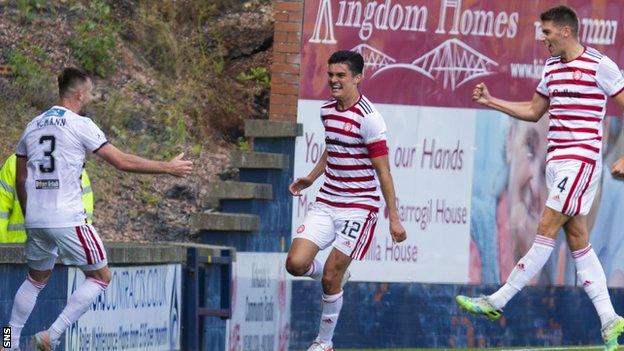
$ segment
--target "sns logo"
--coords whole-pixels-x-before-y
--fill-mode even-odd
[[[586,287],[592,284],[592,282],[588,280],[586,280],[585,282],[584,280],[583,287]]]
[[[11,348],[11,327],[3,327],[3,331],[2,348]]]

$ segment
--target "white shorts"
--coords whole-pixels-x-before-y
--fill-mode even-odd
[[[326,248],[333,244],[333,247],[354,259],[359,260],[363,260],[371,244],[377,221],[377,212],[361,209],[345,209],[332,207],[318,202],[313,204],[312,208],[308,212],[303,223],[299,226],[293,238],[301,238],[309,240],[316,244],[321,250]]]
[[[598,188],[602,168],[601,161],[596,161],[596,163],[590,163],[578,160],[558,160],[548,162],[546,166],[546,182],[548,189],[548,198],[546,202],[546,206],[568,216],[587,215],[590,209]]]
[[[74,265],[78,266],[85,271],[90,271],[100,269],[107,265],[107,255],[101,240],[97,232],[93,226],[86,224],[81,226],[61,228],[31,228],[27,229],[27,240],[25,246],[25,254],[29,267],[38,270],[49,270],[53,268],[57,257],[60,256],[61,261],[67,265]]]

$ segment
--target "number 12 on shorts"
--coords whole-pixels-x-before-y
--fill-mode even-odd
[[[342,234],[351,238],[355,239],[357,238],[356,234],[358,234],[361,228],[361,223],[356,221],[352,221],[346,220],[343,228],[341,231]]]

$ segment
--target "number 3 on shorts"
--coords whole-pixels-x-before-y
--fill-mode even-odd
[[[356,221],[352,221],[346,220],[344,226],[341,231],[342,234],[353,239],[356,239],[359,232],[361,228],[361,223]]]
[[[557,186],[558,190],[559,188],[561,193],[562,192],[565,191],[565,187],[568,179],[568,177],[565,177]]]

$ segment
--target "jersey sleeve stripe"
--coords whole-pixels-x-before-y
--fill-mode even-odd
[[[589,58],[581,56],[582,57],[577,58],[578,61],[590,62],[591,63],[597,64],[599,62],[594,60],[593,60]]]
[[[369,158],[373,158],[383,156],[388,154],[388,148],[386,144],[386,140],[381,140],[368,144],[367,145],[369,157]]]
[[[106,141],[104,142],[97,148],[93,151],[93,153],[97,153],[102,147],[109,143],[109,141]]]
[[[613,97],[614,97],[618,95],[623,91],[624,91],[624,85],[622,88],[612,95],[610,96]]]

